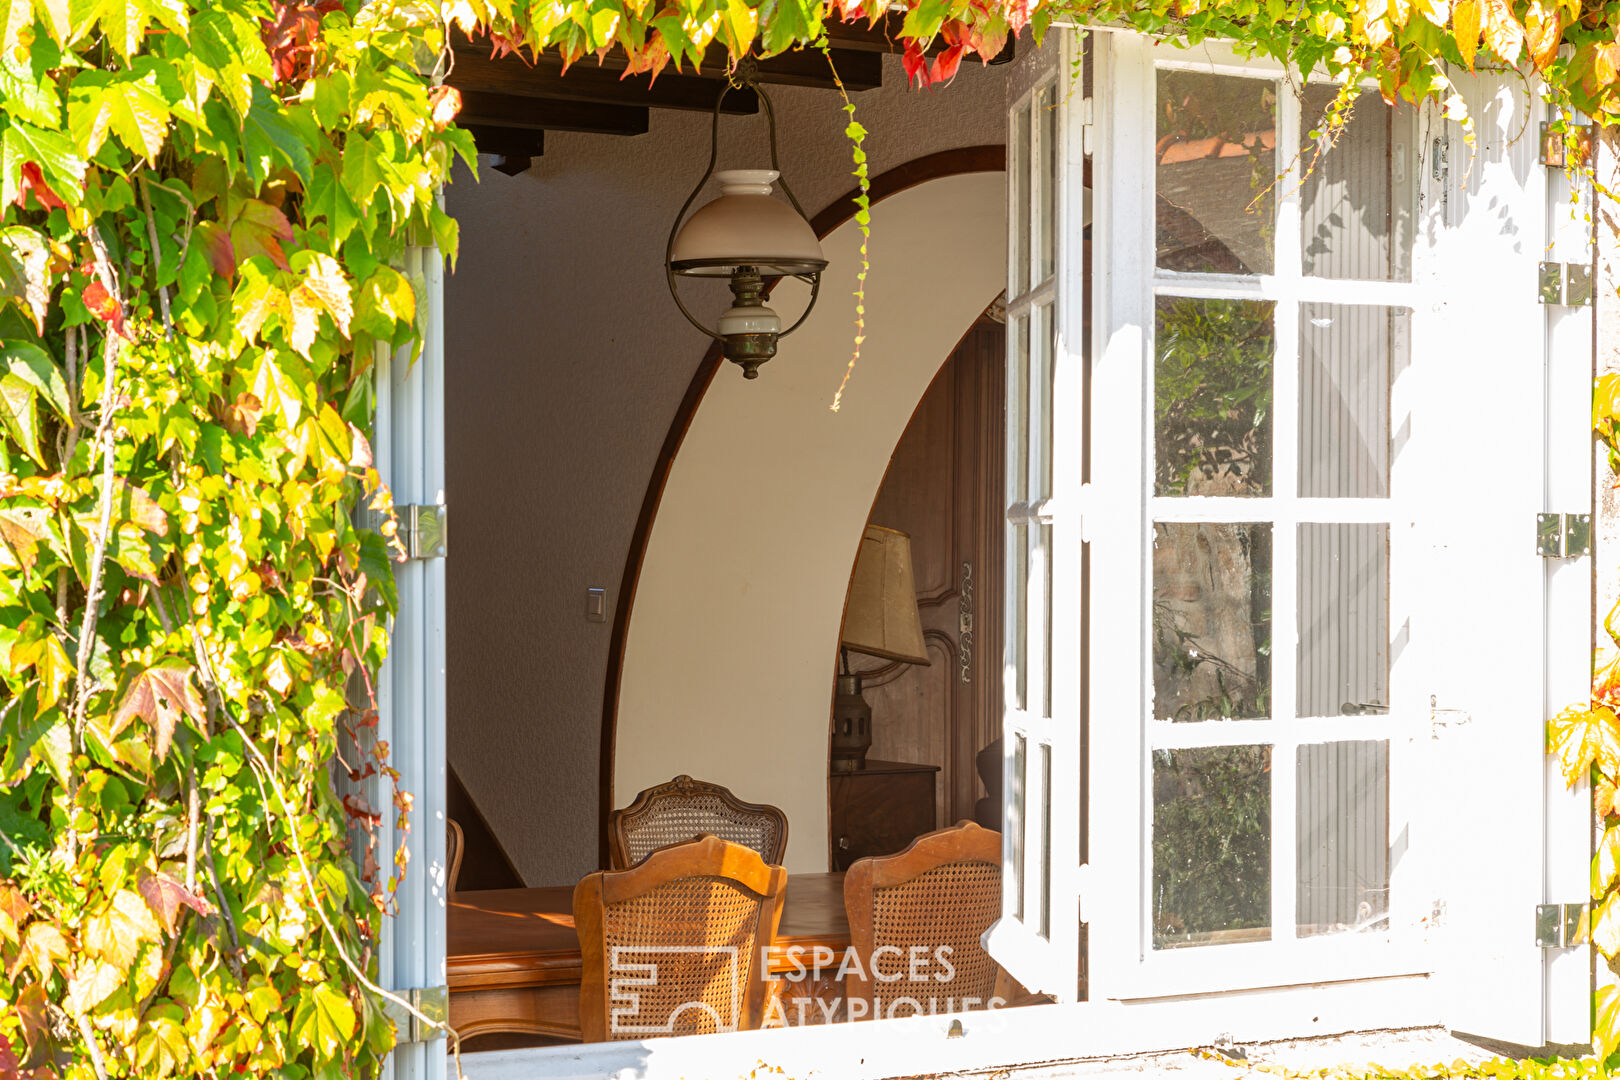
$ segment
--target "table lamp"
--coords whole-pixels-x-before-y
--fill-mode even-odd
[[[916,598],[908,533],[868,524],[862,537],[849,592],[841,635],[842,672],[837,675],[831,746],[831,769],[835,772],[852,772],[865,768],[865,757],[872,743],[871,708],[863,698],[862,675],[873,672],[851,672],[849,665],[850,651],[900,663],[929,665]]]

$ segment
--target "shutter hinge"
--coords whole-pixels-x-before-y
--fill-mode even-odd
[[[1591,514],[1539,513],[1536,522],[1536,553],[1544,558],[1575,558],[1591,554]]]
[[[1591,305],[1594,295],[1593,267],[1588,264],[1562,264],[1554,262],[1542,262],[1539,269],[1537,290],[1539,301],[1545,305],[1578,307]]]
[[[384,1014],[394,1023],[396,1034],[396,1045],[425,1042],[444,1037],[447,1019],[448,987],[443,985],[395,991],[398,996],[408,1001],[410,1005],[436,1024],[427,1024],[392,1001],[384,1001]]]
[[[1541,147],[1540,160],[1545,167],[1564,169],[1569,164],[1568,155],[1569,143],[1563,130],[1554,130],[1553,122],[1542,122],[1540,126]],[[1591,125],[1581,125],[1573,128],[1573,138],[1576,160],[1574,164],[1578,167],[1586,165],[1591,160],[1592,130]]]
[[[1094,152],[1094,98],[1086,97],[1081,100],[1081,125],[1082,155],[1091,156]]]
[[[1537,905],[1536,912],[1535,939],[1538,947],[1545,948],[1566,948],[1588,944],[1590,940],[1589,925],[1589,904],[1585,902]]]
[[[409,559],[425,559],[446,557],[447,551],[447,506],[442,504],[409,504],[396,508],[401,522],[402,538]]]

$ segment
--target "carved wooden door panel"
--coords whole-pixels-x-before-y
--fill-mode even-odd
[[[940,765],[935,812],[936,828],[975,816],[976,803],[993,795],[990,826],[999,821],[999,790],[987,791],[975,768],[975,756],[998,737],[1000,724],[1001,582],[1005,328],[1001,323],[982,317],[967,333],[928,389],[896,449],[869,522],[909,533],[920,614],[931,665],[885,664],[865,679],[865,696],[873,711],[873,742],[868,759]],[[999,785],[1000,756],[989,763],[992,783]]]

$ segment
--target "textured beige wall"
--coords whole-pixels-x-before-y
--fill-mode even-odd
[[[684,322],[667,295],[660,264],[670,221],[707,162],[709,117],[705,114],[653,111],[649,133],[633,138],[547,133],[545,156],[516,178],[486,170],[478,185],[459,173],[446,198],[462,229],[460,264],[447,280],[447,492],[455,527],[448,565],[448,717],[451,762],[503,840],[527,883],[569,884],[596,866],[600,725],[610,626],[585,620],[585,590],[603,586],[613,612],[631,534],[656,455],[708,340]],[[932,92],[908,90],[897,60],[888,58],[884,88],[855,95],[874,174],[937,150],[1004,141],[1004,69],[965,65],[953,86]],[[774,88],[783,168],[806,210],[813,214],[852,186],[844,115],[831,92]],[[956,208],[947,208],[935,226],[930,250],[902,249],[879,227],[872,238],[872,256],[879,271],[898,274],[957,250]],[[764,154],[763,117],[723,119],[721,167],[755,164]],[[846,324],[853,315],[845,288],[830,285],[822,311]],[[786,364],[779,359],[766,367],[761,384]],[[717,301],[692,295],[704,311]]]
[[[872,232],[921,257],[875,264],[868,281],[868,314],[863,357],[837,414],[827,407],[848,361],[851,329],[841,304],[821,305],[752,383],[724,369],[710,388],[675,459],[647,550],[627,640],[618,723],[615,789],[620,798],[684,771],[724,784],[748,801],[767,801],[785,810],[789,823],[788,869],[799,872],[827,870],[827,760],[832,678],[844,601],[859,539],[895,445],[943,359],[1004,285],[1004,174],[986,173],[937,179],[874,206]],[[850,222],[823,241],[833,298],[854,282],[860,235]],[[952,222],[949,240],[939,237],[938,221]]]

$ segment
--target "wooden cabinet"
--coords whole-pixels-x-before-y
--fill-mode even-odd
[[[935,799],[936,779],[940,766],[867,759],[865,770],[830,774],[831,865],[834,870],[844,871],[858,858],[897,853],[919,835],[936,829]]]

